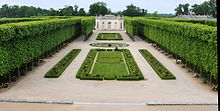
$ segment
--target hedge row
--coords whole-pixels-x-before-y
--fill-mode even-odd
[[[129,72],[130,77],[134,77],[136,81],[137,80],[143,80],[144,79],[144,75],[143,77],[142,73],[139,68],[131,53],[128,49],[123,49],[122,52],[123,50],[123,54],[125,58],[127,64],[126,65],[128,66]],[[124,80],[123,76],[121,79]]]
[[[71,39],[76,37],[81,34],[81,30],[79,27],[81,26],[80,21],[80,19],[76,19],[70,18],[72,19],[61,19],[41,21],[25,22],[15,23],[0,25],[0,76],[7,76],[7,74],[11,71],[20,67],[25,64],[29,63],[35,59],[39,58],[46,53],[53,50],[55,48],[64,42]]]
[[[46,20],[46,18],[1,18],[0,21],[0,26],[2,24],[15,23],[21,22],[34,21]]]
[[[64,71],[75,58],[79,53],[81,50],[82,49],[74,49],[72,50],[65,56],[52,68],[45,74],[45,78],[58,78]]]
[[[82,34],[86,37],[85,40],[87,40],[93,32],[95,19],[94,17],[85,17],[87,18],[83,18],[81,19],[82,27]]]
[[[164,19],[159,19],[162,20],[172,21],[179,22],[184,22],[196,24],[201,24],[205,25],[212,26],[216,27],[217,25],[217,20],[206,20],[192,19],[181,19],[175,18],[177,19],[173,18],[172,19],[168,18],[162,18]]]
[[[208,74],[209,77],[213,76],[217,82],[218,74],[217,68],[218,70],[217,61],[217,29],[218,28],[205,25],[188,23],[182,22],[176,22],[160,20],[145,19],[141,18],[136,18],[137,23],[136,26],[139,31],[134,30],[133,32],[138,32],[137,35],[141,35],[154,42],[165,49],[169,52],[179,57],[184,61],[187,63],[192,64],[192,66],[197,68]],[[134,18],[128,18],[126,19],[134,20]]]
[[[161,79],[166,80],[176,79],[176,78],[167,68],[154,57],[151,53],[144,49],[143,49],[139,50],[139,51],[145,59],[151,66]]]
[[[36,35],[43,34],[47,34],[49,32],[63,28],[67,27],[68,26],[73,26],[75,24],[80,23],[80,19],[76,19],[72,18],[73,19],[54,19],[43,21],[24,22],[18,23],[12,23],[8,24],[0,25],[0,42],[8,41],[12,39],[18,39],[28,37],[35,37]]]
[[[125,17],[124,26],[125,24],[124,28],[125,26],[126,32],[133,41],[134,41],[134,40],[133,36],[137,34],[136,30],[137,32],[137,26],[136,28],[137,24],[136,26],[137,22],[135,18],[133,18]]]
[[[76,78],[81,78],[79,79],[86,80],[86,79],[90,80],[94,77],[95,80],[97,80],[97,77],[99,81],[100,79],[100,77],[93,76],[87,77],[91,74],[89,74],[91,70],[93,64],[96,54],[96,53],[99,51],[95,49],[91,49],[88,54],[86,58],[80,68],[76,75]]]
[[[139,17],[137,18],[147,19],[158,20],[163,21],[161,20],[166,21],[180,22],[191,23],[196,24],[200,24],[216,27],[217,25],[217,20],[207,20],[193,19],[178,18],[167,18],[153,17]]]

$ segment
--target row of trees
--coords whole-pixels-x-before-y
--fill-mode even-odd
[[[190,4],[186,3],[187,4],[179,4],[179,6],[175,9],[176,13],[176,15],[180,15],[181,14],[186,15],[190,14],[201,15],[212,15],[213,17],[217,17],[217,11],[216,0],[208,0],[210,1],[206,1],[200,4],[195,4],[191,6],[191,7],[190,9]]]
[[[128,5],[125,10],[116,12],[112,12],[110,8],[108,8],[106,3],[104,2],[97,2],[95,3],[90,5],[89,10],[87,13],[84,9],[85,8],[79,8],[77,5],[73,6],[66,6],[63,8],[56,10],[52,8],[48,9],[37,8],[32,6],[17,6],[19,5],[8,6],[7,4],[3,5],[0,8],[0,17],[14,18],[19,17],[41,16],[85,16],[89,15],[87,16],[93,15],[91,16],[100,15],[104,15],[108,14],[117,15],[121,15],[133,17],[136,16],[144,16],[159,17],[157,16],[166,17],[173,17],[173,15],[171,14],[158,14],[157,11],[156,11],[152,13],[146,13],[148,12],[147,9],[143,9],[132,4]],[[181,5],[177,8],[177,12],[180,13],[186,13],[190,12],[188,10],[189,4],[187,5]],[[182,7],[183,7],[184,11],[182,11]]]
[[[39,8],[38,6],[38,8],[31,6],[17,6],[19,5],[8,6],[6,3],[4,6],[3,4],[1,8],[0,9],[0,17],[14,18],[18,17],[22,17],[39,16],[85,16],[86,14],[85,10],[83,9],[85,8],[79,8],[76,4],[73,8],[73,6],[65,6],[65,7],[58,10],[56,10],[52,8],[48,9],[50,10]]]

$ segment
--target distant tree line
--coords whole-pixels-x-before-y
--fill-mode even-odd
[[[1,8],[0,9],[0,17],[12,18],[21,17],[39,16],[85,16],[86,14],[86,13],[83,8],[81,8],[78,10],[79,7],[76,4],[73,8],[73,6],[66,6],[63,8],[56,10],[52,8],[48,9],[50,10],[39,8],[38,6],[38,8],[31,6],[17,6],[19,5],[8,6],[6,3],[4,6],[3,4]]]
[[[10,18],[19,18],[23,17],[40,16],[93,16],[110,14],[115,15],[121,15],[133,17],[138,16],[143,16],[160,17],[158,16],[165,17],[173,17],[173,15],[171,14],[158,14],[157,11],[156,11],[152,13],[146,13],[148,12],[147,9],[143,9],[132,4],[128,5],[125,10],[116,12],[112,12],[110,8],[108,8],[106,3],[104,2],[97,2],[90,5],[89,8],[88,12],[85,11],[84,8],[79,8],[77,5],[73,6],[67,6],[67,5],[63,8],[61,8],[57,10],[52,8],[48,9],[43,9],[38,7],[28,6],[20,6],[16,5],[10,6],[6,4],[2,5],[2,7],[0,7],[0,17],[3,18],[3,17]]]
[[[176,11],[176,15],[182,15],[180,14],[185,15],[193,14],[198,15],[212,15],[213,17],[217,17],[217,9],[216,0],[208,0],[210,1],[206,1],[200,4],[195,4],[191,6],[191,7],[190,9],[190,4],[186,3],[187,4],[179,4],[175,10]]]

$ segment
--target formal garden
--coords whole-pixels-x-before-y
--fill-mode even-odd
[[[9,83],[15,81],[38,65],[46,58],[51,57],[67,46],[81,35],[84,35],[84,42],[89,39],[93,32],[95,17],[40,17],[42,18],[10,19],[0,19],[1,44],[0,45],[1,56],[0,69],[1,78],[0,79],[1,87],[8,87]],[[189,71],[198,74],[195,76],[202,78],[204,83],[210,83],[215,85],[218,83],[217,60],[217,41],[216,43],[217,34],[216,21],[208,20],[189,20],[170,18],[148,17],[139,17],[135,18],[125,17],[125,26],[126,32],[135,43],[134,36],[138,36],[148,43],[152,44],[157,50],[161,50],[168,55],[174,58],[178,61],[181,60],[181,64],[184,64]],[[88,54],[77,73],[75,76],[81,80],[144,80],[144,77],[129,49],[129,44],[123,43],[107,42],[103,43],[95,42],[89,45],[93,47]],[[141,61],[149,63],[159,77],[163,80],[176,80],[175,73],[171,73],[168,68],[158,60],[146,49],[137,49],[142,56],[147,61]],[[68,66],[80,52],[81,49],[73,49],[67,54],[45,74],[44,78],[59,78]],[[123,40],[121,33],[99,33],[96,40]]]
[[[130,52],[128,49],[120,49],[122,50],[116,49],[91,49],[85,60],[82,65],[76,76],[78,78],[82,80],[116,80],[114,79],[121,80],[143,80],[144,78],[140,70]]]
[[[96,40],[123,40],[123,39],[120,33],[100,33],[97,38]]]
[[[87,1],[76,1],[72,0],[60,1],[40,0],[36,1],[20,0],[1,0],[0,5],[0,111],[37,111],[41,110],[54,111],[104,111],[144,111],[148,110],[163,111],[177,110],[184,111],[216,111],[218,106],[218,71],[217,18],[217,0],[189,1],[183,0],[170,3],[165,5],[165,1],[160,0],[138,1],[133,0],[121,1],[107,0],[103,2]]]

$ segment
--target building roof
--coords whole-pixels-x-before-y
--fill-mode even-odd
[[[123,20],[124,18],[124,17],[112,15],[106,15],[104,16],[96,16],[96,19],[101,19],[104,20],[102,19],[107,20]]]

